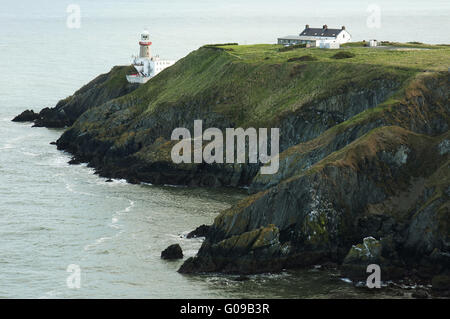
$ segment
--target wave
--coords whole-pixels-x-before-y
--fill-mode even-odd
[[[91,250],[91,249],[100,244],[104,242],[113,238],[114,237],[102,237],[98,239],[94,242],[94,243],[86,245],[84,248],[85,251]]]

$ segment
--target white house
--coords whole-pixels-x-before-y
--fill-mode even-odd
[[[297,36],[289,36],[278,38],[278,44],[286,45],[286,46],[298,44],[305,44],[312,47],[316,46],[322,48],[339,48],[340,44],[341,44],[351,41],[351,36],[344,26],[340,29],[330,29],[326,24],[321,28],[310,28],[309,25],[306,25],[304,30]]]

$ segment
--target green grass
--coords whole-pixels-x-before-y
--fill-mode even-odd
[[[338,62],[331,58],[337,51],[344,50],[357,55],[350,60],[338,61],[342,63],[359,63],[408,68],[413,68],[419,70],[445,70],[449,67],[450,55],[450,47],[446,45],[436,45],[391,43],[389,48],[374,48],[362,47],[360,42],[354,43],[345,44],[343,49],[337,50],[331,50],[316,48],[299,48],[295,50],[284,52],[278,52],[282,45],[273,45],[267,44],[240,46],[227,46],[228,51],[227,53],[246,62],[281,63],[290,58],[297,57],[308,54],[316,57],[318,61],[335,63]]]

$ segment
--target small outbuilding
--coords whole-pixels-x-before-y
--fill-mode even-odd
[[[369,47],[377,47],[378,45],[378,44],[377,40],[373,39],[369,41]]]

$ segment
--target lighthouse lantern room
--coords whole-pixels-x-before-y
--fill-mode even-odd
[[[162,60],[157,56],[152,56],[151,53],[150,46],[153,44],[150,40],[150,35],[148,31],[144,30],[141,34],[139,43],[140,49],[139,56],[134,56],[132,64],[138,73],[126,76],[129,83],[145,83],[166,68],[174,64],[175,61],[166,60]]]

